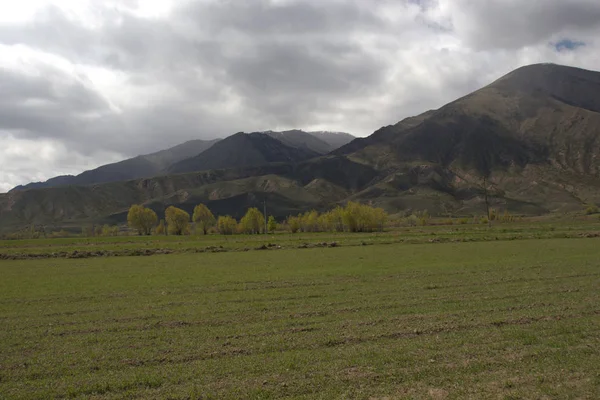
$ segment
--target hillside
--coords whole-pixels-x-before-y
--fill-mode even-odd
[[[322,139],[337,134],[328,132],[326,132],[322,135],[316,135],[312,132],[306,132],[299,130],[291,130],[280,132],[268,131],[262,132],[280,141],[289,147],[304,148],[323,155],[332,151],[341,146],[335,146]],[[351,135],[347,135],[353,138]]]
[[[37,182],[15,187],[13,190],[21,190],[72,185],[87,185],[100,183],[121,181],[133,179],[157,176],[163,172],[165,168],[175,163],[196,155],[211,147],[211,146],[219,140],[192,140],[165,150],[124,160],[120,162],[104,165],[92,170],[89,170],[75,176],[69,175],[52,178],[45,182]]]
[[[126,220],[126,211],[132,203],[143,203],[153,208],[161,215],[167,205],[176,205],[190,211],[200,202],[208,204],[215,212],[240,217],[248,206],[262,206],[263,199],[268,201],[270,213],[279,218],[311,208],[323,209],[365,186],[376,177],[376,171],[367,166],[353,162],[343,157],[323,157],[298,163],[280,163],[226,170],[215,170],[85,186],[73,186],[35,190],[16,191],[0,195],[0,227],[5,229],[31,223],[52,225],[77,224],[87,221],[122,222]]]
[[[289,146],[267,134],[258,132],[249,134],[243,133],[237,133],[222,140],[206,151],[195,156],[174,164],[167,169],[167,173],[182,173],[215,169],[236,168],[254,166],[275,162],[298,162],[319,156],[321,154],[306,148]]]
[[[309,132],[310,134],[327,143],[328,143],[332,151],[341,147],[347,144],[356,139],[353,135],[343,132],[317,131],[312,131],[314,132]]]
[[[471,210],[480,203],[483,178],[487,177],[497,197],[496,202],[499,208],[511,208],[517,212],[541,213],[581,209],[582,204],[600,202],[600,118],[598,103],[600,99],[600,73],[550,64],[540,64],[520,68],[485,87],[424,116],[418,124],[403,124],[385,128],[378,133],[380,140],[355,141],[337,151],[348,153],[351,159],[375,166],[390,184],[385,185],[384,195],[379,200],[402,207],[407,194],[404,186],[396,186],[398,171],[405,171],[415,165],[437,169],[440,175],[435,193],[422,194],[424,204],[436,196],[441,203],[457,210]]]
[[[209,171],[64,190],[32,190],[0,196],[0,223],[12,225],[28,222],[98,220],[124,221],[124,213],[131,202],[144,202],[160,211],[166,204],[177,204],[187,208],[196,202],[208,202],[215,212],[239,215],[248,205],[258,205],[266,198],[277,217],[313,208],[323,209],[348,200],[364,201],[383,207],[392,213],[428,209],[432,214],[453,215],[479,215],[483,213],[484,181],[493,207],[519,214],[537,215],[552,212],[580,210],[588,203],[600,203],[600,73],[562,66],[542,64],[524,67],[512,72],[487,86],[440,108],[380,129],[368,138],[354,140],[327,156],[315,158],[316,152],[289,146],[263,133],[237,134],[216,144],[201,154],[177,164],[170,172]]]

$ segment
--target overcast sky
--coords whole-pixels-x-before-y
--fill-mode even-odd
[[[276,130],[291,128],[344,131],[364,137],[378,128],[444,104],[470,92],[525,64],[551,62],[600,70],[600,0],[199,0],[195,1],[141,0],[102,1],[70,0],[59,1],[19,0],[0,4],[0,193],[21,184],[62,174],[75,173],[113,161],[166,148],[190,139],[223,137],[239,131]]]

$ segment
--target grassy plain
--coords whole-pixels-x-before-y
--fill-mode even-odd
[[[62,256],[68,252],[110,252],[115,255],[126,255],[149,251],[164,250],[181,253],[186,252],[213,251],[236,251],[253,250],[269,244],[285,249],[306,247],[333,242],[341,246],[348,246],[397,243],[410,244],[437,242],[465,242],[499,240],[543,239],[558,238],[576,238],[594,236],[600,236],[600,219],[596,216],[580,216],[576,217],[545,219],[541,221],[529,220],[519,223],[498,223],[491,229],[484,224],[448,225],[437,225],[393,228],[381,233],[301,233],[291,234],[282,232],[266,235],[239,235],[225,236],[221,235],[193,236],[144,236],[88,237],[77,237],[46,239],[0,240],[0,258],[18,255],[22,257],[49,256]]]
[[[494,240],[501,230],[480,232],[491,241],[431,243],[429,228],[413,228],[395,239],[420,238],[413,242],[388,239],[394,235],[307,236],[298,243],[336,240],[342,247],[301,249],[291,245],[275,251],[188,252],[148,257],[99,257],[80,259],[52,259],[0,260],[0,399],[74,398],[79,399],[161,398],[180,399],[346,398],[499,399],[595,399],[600,398],[600,238],[517,240]],[[81,245],[65,238],[64,242],[2,242],[3,250],[30,252],[45,246],[73,248]],[[156,238],[108,238],[100,247],[151,241]],[[264,243],[265,238],[234,237],[233,249]],[[536,232],[561,233],[567,226],[553,228],[536,228]],[[369,238],[389,245],[356,246]],[[186,248],[193,239],[167,239],[172,242]],[[289,235],[274,235],[282,245]]]

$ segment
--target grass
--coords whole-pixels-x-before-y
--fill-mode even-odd
[[[240,235],[224,236],[220,235],[196,236],[133,236],[99,237],[91,238],[77,237],[49,239],[0,240],[0,258],[18,255],[23,257],[36,256],[59,256],[63,253],[76,251],[81,252],[109,251],[121,256],[145,250],[167,250],[175,252],[193,252],[210,250],[216,248],[220,251],[239,251],[256,249],[268,244],[275,244],[280,247],[286,249],[333,242],[341,246],[350,246],[380,244],[481,241],[562,238],[577,238],[589,236],[596,236],[600,234],[600,220],[596,218],[583,218],[579,220],[569,218],[555,221],[551,220],[520,223],[496,223],[492,230],[485,225],[462,225],[426,226],[395,228],[382,233],[302,233],[292,234],[281,232],[268,235]]]
[[[15,399],[73,398],[77,399],[158,398],[182,399],[345,398],[373,399],[420,398],[427,399],[600,398],[600,251],[597,238],[572,240],[566,239],[319,248],[265,251],[161,255],[150,257],[20,260],[0,261],[0,398]]]

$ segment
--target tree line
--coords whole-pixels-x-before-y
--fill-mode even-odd
[[[243,234],[258,234],[275,231],[279,229],[285,229],[292,233],[301,232],[367,232],[382,231],[388,219],[388,214],[382,209],[354,202],[349,202],[343,207],[339,206],[322,214],[315,210],[289,217],[282,224],[278,223],[274,216],[269,216],[267,220],[262,212],[256,208],[249,208],[244,216],[238,221],[230,215],[216,217],[205,204],[199,204],[194,208],[192,216],[186,211],[171,205],[165,211],[165,218],[159,221],[157,214],[152,209],[139,205],[132,205],[127,216],[128,226],[140,235],[188,235],[194,233],[208,234],[212,230],[224,235]]]

